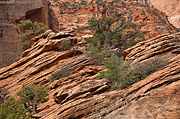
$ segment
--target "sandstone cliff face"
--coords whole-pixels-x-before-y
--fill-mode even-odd
[[[110,86],[106,79],[97,79],[98,72],[105,69],[101,66],[95,66],[82,52],[84,48],[83,44],[77,45],[80,39],[75,38],[73,33],[69,32],[64,32],[54,33],[50,30],[45,33],[33,39],[34,45],[23,53],[20,60],[7,67],[0,69],[0,87],[4,87],[8,89],[10,93],[15,96],[23,84],[33,83],[39,85],[43,85],[48,87],[49,98],[48,102],[39,105],[37,114],[33,115],[33,117],[38,117],[42,119],[55,119],[59,118],[66,119],[76,119],[85,118],[90,119],[94,118],[98,119],[102,118],[107,119],[111,118],[116,119],[150,119],[154,118],[155,119],[165,118],[170,119],[178,119],[180,116],[180,102],[179,104],[180,96],[180,48],[179,50],[180,42],[180,32],[172,35],[162,35],[138,44],[133,47],[126,50],[123,56],[128,60],[133,60],[135,62],[143,61],[161,54],[165,56],[168,54],[171,63],[160,70],[154,73],[142,80],[125,89],[111,91],[107,90]],[[74,68],[75,70],[68,76],[52,81],[49,80],[49,76],[53,73],[65,67],[66,68]],[[61,43],[61,41],[65,40],[68,39],[75,42],[75,47],[70,47],[66,50],[58,50],[57,48]],[[76,54],[73,53],[75,49]]]
[[[170,22],[175,26],[180,28],[180,20],[179,22],[180,18],[180,2],[179,0],[140,0],[144,5],[145,3],[145,1],[147,1],[146,3],[150,5],[152,5],[163,12],[165,12],[167,15]]]
[[[31,19],[33,21],[43,22],[45,24],[49,26],[48,19],[48,10],[47,1],[45,0],[2,0],[0,2],[0,67],[3,67],[11,64],[15,58],[17,58],[19,54],[18,49],[18,42],[17,44],[18,37],[18,33],[16,24],[21,20],[27,19]]]
[[[152,4],[158,9],[166,13],[168,16],[169,21],[177,27],[179,27],[180,29],[180,1],[178,0],[169,0],[171,1],[167,0],[159,1],[155,0],[151,0],[151,4]]]

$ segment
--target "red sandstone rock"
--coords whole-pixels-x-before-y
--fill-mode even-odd
[[[149,0],[150,2],[150,4],[154,5],[156,8],[166,13],[170,22],[175,26],[179,28],[180,28],[180,1],[178,0]]]
[[[38,106],[38,113],[32,116],[44,119],[56,119],[60,118],[65,119],[76,119],[85,118],[90,119],[95,118],[99,119],[102,118],[107,119],[111,118],[116,119],[129,119],[133,118],[138,119],[158,118],[177,119],[180,117],[180,102],[179,104],[180,96],[180,69],[179,40],[179,32],[172,35],[163,35],[140,43],[126,50],[126,60],[142,61],[147,60],[149,55],[153,58],[160,50],[162,55],[173,53],[175,57],[170,60],[171,63],[160,70],[154,73],[142,80],[125,89],[122,89],[111,91],[106,90],[110,87],[106,79],[97,79],[98,72],[104,70],[104,67],[93,65],[86,56],[81,53],[82,47],[75,45],[77,54],[73,56],[73,50],[72,48],[62,51],[58,50],[57,48],[65,38],[71,39],[75,36],[70,32],[53,33],[52,31],[47,31],[47,32],[33,39],[35,44],[28,50],[23,53],[24,54],[20,60],[7,67],[0,69],[0,87],[4,87],[8,89],[11,95],[17,96],[15,95],[21,88],[23,84],[33,83],[39,85],[43,85],[48,87],[49,100],[46,102]],[[63,67],[68,67],[75,68],[73,73],[66,77],[61,78],[52,82],[48,79],[50,75]],[[158,43],[159,45],[162,48],[158,48]],[[172,49],[167,51],[167,48]],[[166,44],[166,47],[162,46]]]
[[[126,7],[124,8],[116,8],[121,10],[119,11],[127,11],[132,10],[133,12],[133,22],[136,22],[134,23],[139,24],[139,22],[142,22],[144,24],[141,29],[141,30],[145,35],[146,38],[157,36],[157,35],[162,34],[168,33],[170,29],[173,29],[174,32],[177,32],[169,23],[165,13],[150,7],[142,7],[140,3],[130,0],[129,1],[131,2],[129,2],[126,0]],[[64,10],[57,5],[62,2],[66,2],[62,0],[57,0],[56,2],[53,0],[48,0],[51,2],[51,6],[59,22],[60,26],[59,26],[61,31],[67,31],[72,29],[76,31],[78,36],[84,35],[87,34],[91,34],[90,30],[88,28],[88,21],[92,16],[96,16],[95,11],[96,13],[97,5],[89,6],[87,8],[81,7],[77,8],[75,12],[74,13],[74,9],[69,8],[66,10]],[[71,0],[66,0],[69,2],[73,5],[73,1]],[[75,1],[78,2],[80,2],[80,0]],[[59,12],[61,11],[65,12],[63,13]],[[165,20],[165,24],[164,22],[163,20]],[[94,2],[96,1],[91,1]]]
[[[97,118],[97,119],[102,118],[107,119],[111,118],[116,119],[129,119],[133,118],[138,119],[144,119],[151,118],[155,119],[157,118],[178,119],[180,115],[179,107],[180,107],[179,103],[180,97],[179,95],[180,91],[180,60],[178,59],[161,70],[156,72],[144,79],[126,89],[106,92],[92,96],[88,97],[82,97],[78,99],[73,99],[66,102],[60,105],[59,104],[59,108],[55,108],[52,112],[42,117],[42,119],[49,119],[47,118],[54,119],[61,118],[65,119],[72,118],[84,118],[88,119]]]
[[[125,57],[125,60],[132,60],[134,64],[135,63],[142,61],[155,56],[163,54],[163,55],[165,54],[170,56],[171,55],[173,56],[179,54],[180,50],[180,33],[174,33],[176,34],[166,35],[161,35],[153,38],[146,41],[141,42],[130,48],[129,48],[123,52],[122,56]]]

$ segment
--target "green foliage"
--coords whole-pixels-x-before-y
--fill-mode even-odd
[[[20,98],[21,101],[25,106],[28,110],[28,111],[32,111],[27,107],[30,107],[30,105],[33,109],[33,113],[37,113],[37,105],[40,103],[46,102],[48,99],[44,97],[48,96],[48,91],[47,93],[48,89],[45,87],[41,86],[37,86],[33,84],[28,84],[30,85],[23,85],[21,91],[20,91],[16,94],[21,97]]]
[[[73,73],[75,69],[72,67],[65,66],[61,67],[58,71],[54,72],[50,77],[49,75],[49,80],[52,81],[57,80],[61,78],[66,77]]]
[[[26,110],[23,106],[19,101],[15,101],[17,100],[13,97],[11,95],[2,105],[1,103],[0,112],[0,119],[31,119],[33,118],[29,118],[26,114]]]
[[[64,2],[68,5],[70,5],[70,2],[66,1]]]
[[[106,78],[109,79],[109,80],[112,84],[114,80],[115,81],[118,80],[119,74],[120,76],[118,69],[119,71],[119,68],[123,61],[123,59],[118,57],[117,55],[110,55],[112,56],[108,58],[104,58],[103,63],[104,65],[107,69],[107,71],[104,71],[100,73],[100,77]]]
[[[95,44],[91,43],[89,43],[86,48],[87,51],[91,51],[89,52],[91,53],[85,52],[88,53],[89,56],[92,57],[96,64],[97,62],[98,65],[102,64],[102,62],[104,58],[109,56],[110,54],[108,50],[104,49],[100,49],[100,45],[101,47],[100,42],[100,41],[95,40],[93,39],[94,42],[98,41],[97,42],[97,44],[93,43]],[[86,41],[91,40],[91,38],[87,39],[86,40]]]
[[[106,58],[105,57],[104,63],[103,61],[105,67],[107,68],[107,71],[105,71],[101,72],[100,76],[101,78],[105,78],[109,79],[110,83],[112,84],[111,88],[114,89],[121,88],[125,88],[143,79],[149,75],[160,69],[169,63],[169,62],[161,57],[156,57],[147,61],[140,63],[142,62],[132,65],[130,65],[130,62],[126,62],[122,60],[123,59],[118,57],[115,55],[110,56],[112,57]]]
[[[109,56],[109,54],[108,52],[112,49],[119,48],[121,51],[122,52],[123,50],[136,44],[136,43],[145,39],[143,34],[141,32],[137,31],[135,31],[131,33],[127,33],[127,29],[135,29],[137,25],[134,23],[130,21],[125,22],[125,18],[122,18],[120,22],[119,20],[120,23],[117,22],[118,16],[119,16],[125,13],[120,14],[116,13],[115,14],[107,18],[106,17],[105,15],[99,18],[93,17],[88,21],[89,25],[89,29],[93,31],[94,33],[92,38],[90,38],[86,39],[87,43],[89,43],[86,48],[86,50],[91,52],[91,56],[97,61],[96,59],[98,59],[98,63],[101,64],[104,57]],[[142,39],[138,41],[134,40],[138,37]]]
[[[79,7],[75,4],[73,4],[71,5],[73,9],[75,9]]]
[[[62,41],[60,46],[57,48],[60,50],[64,49],[62,50],[64,50],[68,48],[71,44],[71,41],[67,39],[66,39]]]
[[[23,20],[25,21],[20,21],[20,24],[18,24],[18,28],[20,28],[22,32],[19,36],[19,40],[20,48],[21,49],[25,50],[29,45],[30,44],[29,40],[32,36],[36,36],[41,34],[42,33],[43,33],[48,29],[47,26],[46,26],[42,23],[35,22],[33,23],[32,21],[28,20]]]
[[[87,5],[87,2],[83,0],[81,0],[81,5]]]
[[[63,14],[64,13],[61,9],[60,12],[60,14]]]
[[[92,17],[88,22],[89,26],[89,29],[94,33],[92,38],[89,38],[85,39],[88,44],[86,48],[87,53],[91,56],[94,61],[100,65],[102,62],[104,58],[108,57],[113,54],[120,56],[124,49],[128,48],[134,45],[138,42],[144,40],[145,40],[144,35],[143,33],[139,32],[140,28],[141,25],[136,25],[135,23],[131,22],[132,18],[132,10],[123,12],[118,9],[115,9],[120,2],[120,4],[125,7],[126,5],[127,4],[118,0],[109,2],[107,2],[103,0],[96,0],[96,2],[95,2],[98,6],[103,8],[103,10],[106,10],[106,14],[104,13],[103,15],[101,8],[98,8],[96,12],[96,17]],[[118,49],[117,52],[110,52],[114,50],[114,49]]]

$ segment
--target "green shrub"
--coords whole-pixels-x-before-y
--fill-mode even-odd
[[[57,71],[50,75],[52,76],[49,76],[49,80],[52,81],[57,80],[61,78],[66,77],[73,73],[75,69],[76,68],[65,66],[62,67]]]
[[[109,79],[110,83],[112,84],[111,88],[114,89],[121,88],[125,88],[143,79],[149,75],[160,69],[169,63],[169,62],[161,57],[157,57],[150,59],[147,61],[138,63],[130,66],[130,62],[125,61],[121,60],[123,59],[116,56],[117,55],[113,55],[109,58],[105,58],[104,63],[104,65],[107,69],[107,71],[105,71],[101,72],[100,76],[101,78],[105,78]]]
[[[42,23],[34,22],[34,23],[28,19],[26,20],[22,21],[21,20],[19,25],[18,23],[18,28],[20,28],[22,33],[19,35],[19,39],[20,49],[24,50],[28,47],[30,43],[29,40],[32,36],[36,36],[40,35],[40,34],[45,32],[48,28],[47,26]]]
[[[1,103],[0,112],[0,119],[31,119],[33,118],[29,118],[26,114],[26,110],[20,102],[21,101],[16,101],[16,99],[14,97],[10,96],[2,105]]]
[[[96,59],[93,61],[97,62],[98,60],[99,65],[102,64],[102,60],[106,57],[109,57],[109,53],[108,52],[112,50],[117,48],[121,50],[120,51],[119,56],[123,51],[123,50],[134,45],[141,40],[138,41],[134,40],[138,37],[142,39],[141,41],[145,39],[143,33],[140,32],[135,30],[131,33],[126,33],[127,29],[135,29],[136,26],[138,26],[134,23],[130,21],[126,21],[122,19],[121,23],[119,25],[116,20],[117,18],[118,20],[118,13],[115,14],[108,18],[104,15],[103,16],[99,18],[93,17],[88,21],[89,25],[89,29],[93,31],[94,33],[92,38],[85,39],[88,44],[86,48],[87,51],[90,51],[90,54],[93,59]]]
[[[102,64],[103,59],[106,57],[110,56],[109,50],[103,49],[98,48],[102,45],[100,45],[100,40],[99,42],[98,40],[96,45],[92,43],[90,43],[86,46],[86,50],[85,53],[87,53],[89,57],[90,57],[94,60],[92,61],[96,61],[94,62],[99,65]],[[91,39],[91,38],[87,39],[85,40],[87,41]],[[87,52],[90,51],[90,53]],[[93,39],[92,41],[94,41]]]
[[[68,48],[71,44],[71,41],[67,39],[66,39],[62,41],[60,46],[57,48],[60,50],[64,49],[62,50],[64,50]]]
[[[92,57],[97,64],[101,65],[103,60],[105,57],[109,57],[110,55],[115,54],[120,56],[124,49],[130,47],[138,42],[137,38],[137,36],[140,41],[140,39],[145,40],[144,35],[143,33],[139,32],[141,25],[136,25],[136,24],[132,22],[132,10],[127,11],[123,12],[119,9],[115,9],[113,8],[117,8],[118,2],[121,2],[123,6],[127,5],[123,2],[117,0],[115,1],[107,2],[103,0],[97,0],[95,3],[101,7],[105,10],[106,10],[106,14],[101,13],[102,10],[99,7],[96,11],[96,17],[92,17],[89,21],[88,19],[89,28],[93,33],[93,37],[91,38],[87,38],[86,41],[88,44],[86,48],[87,53]],[[112,53],[111,51],[115,49],[118,49],[117,52]]]
[[[21,90],[16,94],[21,97],[20,98],[20,99],[22,103],[23,103],[25,107],[29,112],[33,111],[34,114],[37,113],[37,105],[40,103],[46,102],[48,99],[44,97],[48,96],[48,89],[45,87],[41,86],[37,86],[34,84],[30,84],[28,85],[23,85]],[[32,107],[32,110],[29,108]]]
[[[83,0],[81,0],[81,5],[87,5],[87,2]]]
[[[73,9],[75,9],[79,7],[75,4],[73,4],[71,5]]]

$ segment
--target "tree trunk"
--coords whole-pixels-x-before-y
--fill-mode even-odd
[[[31,111],[28,107],[26,103],[24,103],[24,105],[25,109],[29,112],[31,112]]]
[[[149,4],[147,2],[147,0],[145,0],[145,5]]]
[[[37,112],[37,104],[34,103],[33,106],[33,114],[36,114]]]

